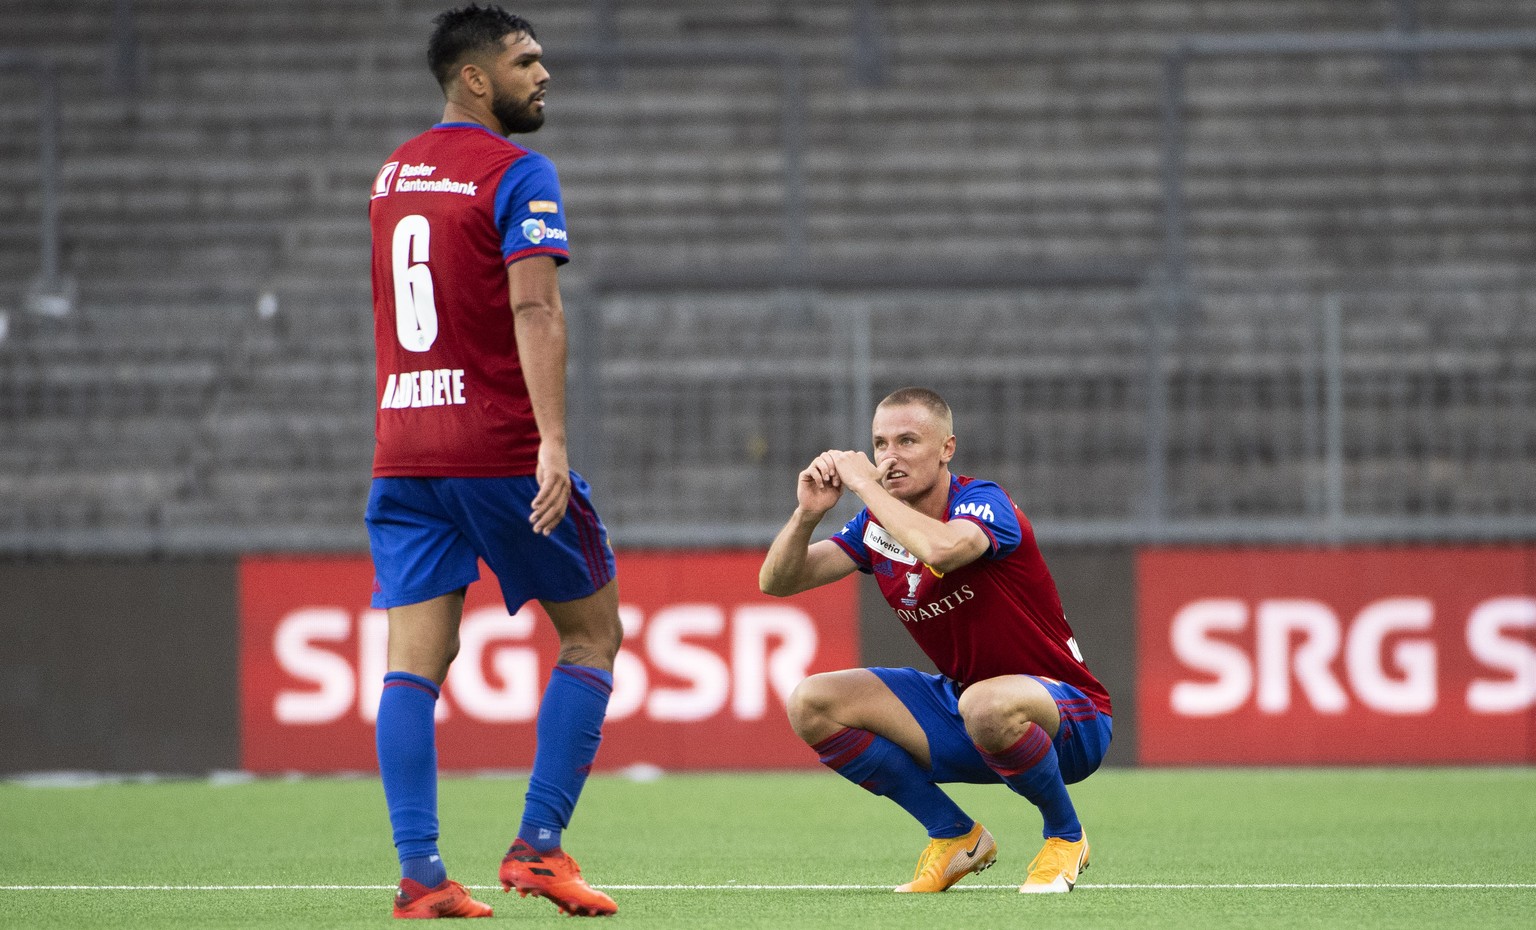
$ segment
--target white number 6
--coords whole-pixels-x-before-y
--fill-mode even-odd
[[[395,229],[392,246],[397,335],[403,347],[411,352],[426,352],[433,344],[438,334],[438,322],[433,283],[429,267],[430,225],[425,216],[409,215],[400,220]]]

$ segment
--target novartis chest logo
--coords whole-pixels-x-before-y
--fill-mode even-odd
[[[903,622],[914,623],[943,615],[975,597],[975,592],[968,584],[961,587],[942,597],[914,609],[898,609],[894,612]]]

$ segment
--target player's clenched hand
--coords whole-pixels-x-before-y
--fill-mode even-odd
[[[894,459],[887,459],[877,466],[861,451],[830,451],[823,456],[828,457],[841,482],[856,493],[861,493],[863,488],[873,485],[880,485],[894,464]]]
[[[831,509],[841,497],[842,484],[828,452],[823,452],[805,469],[799,473],[797,487],[797,503],[800,509],[810,513],[821,514]]]
[[[561,445],[544,442],[540,445],[535,475],[540,487],[531,504],[530,523],[535,532],[547,536],[553,532],[565,515],[571,491],[571,484],[568,458],[565,448]]]

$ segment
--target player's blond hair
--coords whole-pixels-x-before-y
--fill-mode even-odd
[[[913,386],[899,389],[893,392],[880,401],[876,408],[913,405],[924,407],[934,416],[946,437],[953,434],[953,417],[951,409],[945,400],[936,392],[927,388]]]

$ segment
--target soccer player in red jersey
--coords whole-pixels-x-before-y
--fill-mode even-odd
[[[796,512],[774,540],[760,571],[762,591],[783,597],[841,579],[856,570],[874,575],[896,615],[941,673],[933,676],[910,668],[851,669],[809,676],[788,701],[791,724],[827,766],[874,794],[888,796],[925,826],[930,838],[911,881],[894,889],[899,892],[939,892],[996,861],[996,845],[989,831],[964,813],[937,785],[947,782],[1004,783],[1034,804],[1043,814],[1045,845],[1030,865],[1021,893],[1069,893],[1089,859],[1089,844],[1065,787],[1096,771],[1112,738],[1111,704],[1107,692],[1084,663],[1028,521],[1000,486],[949,472],[956,445],[950,408],[938,394],[925,388],[904,388],[881,400],[873,418],[873,461],[864,452],[828,450],[798,475]],[[832,538],[811,542],[813,530],[846,488],[866,506]]]
[[[564,387],[568,345],[556,269],[570,258],[560,186],[551,160],[505,138],[541,127],[550,76],[531,25],[499,8],[472,5],[438,15],[428,46],[428,62],[446,97],[442,121],[394,150],[376,176],[370,206],[377,374],[374,474],[366,517],[376,578],[373,605],[388,611],[388,667],[377,719],[377,755],[402,873],[394,917],[490,917],[491,909],[448,878],[438,850],[434,709],[457,648],[465,594],[482,560],[496,573],[509,614],[537,598],[559,634],[560,653],[539,707],[535,758],[518,834],[499,868],[502,888],[549,898],[569,915],[614,914],[613,899],[588,885],[560,843],[599,746],[621,634],[613,554],[585,482],[568,464]]]

